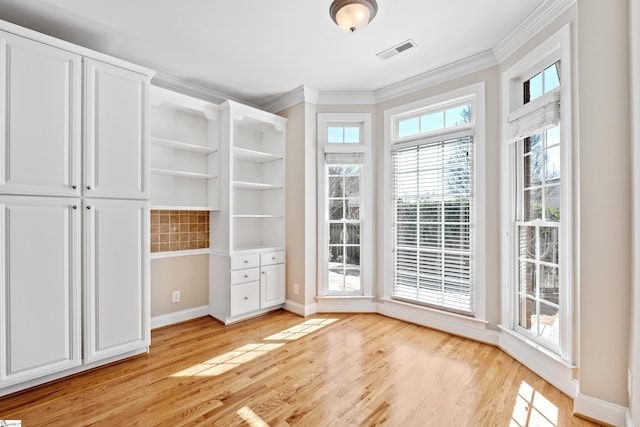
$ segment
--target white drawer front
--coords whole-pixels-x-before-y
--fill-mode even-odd
[[[230,266],[231,270],[247,269],[250,268],[259,267],[260,257],[257,253],[252,255],[238,256],[231,257]]]
[[[285,263],[285,251],[279,251],[277,252],[272,252],[264,253],[260,255],[260,261],[262,266],[276,264]]]
[[[231,271],[230,275],[231,277],[231,285],[255,281],[259,281],[260,272],[258,268],[253,268],[249,269]]]
[[[231,286],[230,290],[231,292],[230,297],[231,301],[230,308],[230,316],[236,316],[258,310],[260,306],[260,287],[259,282],[250,282],[247,283]]]

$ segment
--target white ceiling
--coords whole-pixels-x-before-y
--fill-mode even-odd
[[[73,43],[146,66],[188,84],[205,87],[257,105],[263,105],[302,85],[320,91],[372,91],[488,50],[494,47],[546,0],[378,0],[378,15],[363,31],[351,34],[341,31],[327,14],[331,0],[11,0],[0,0],[0,18]],[[418,46],[386,61],[378,59],[375,54],[411,38]]]

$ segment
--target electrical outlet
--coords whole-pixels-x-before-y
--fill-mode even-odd
[[[172,302],[175,303],[179,302],[180,300],[180,291],[178,290],[174,290],[172,294]]]
[[[293,286],[293,293],[295,294],[299,294],[299,285],[298,283],[294,283]]]

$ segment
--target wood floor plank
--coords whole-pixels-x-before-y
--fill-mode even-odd
[[[231,326],[224,326],[207,316],[153,331],[150,353],[9,396],[0,399],[0,419],[22,419],[25,426],[209,426],[430,426],[593,426],[597,424],[572,416],[572,400],[497,348],[375,314],[325,314],[301,318],[283,310]]]

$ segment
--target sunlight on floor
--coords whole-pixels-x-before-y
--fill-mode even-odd
[[[339,319],[323,319],[319,318],[317,319],[310,319],[305,321],[300,324],[287,329],[278,333],[265,338],[265,340],[277,340],[292,341],[300,338],[318,330],[338,320]]]
[[[517,427],[556,427],[558,422],[558,408],[541,394],[527,383],[523,381],[520,386],[511,421],[509,426]]]
[[[285,345],[285,343],[254,343],[248,344],[211,359],[188,368],[171,375],[171,377],[183,377],[216,376],[225,373],[243,364],[251,361],[272,351]],[[290,341],[295,340],[318,330],[338,320],[339,319],[310,319],[290,328],[265,338],[263,340],[274,341]]]
[[[249,426],[254,427],[268,427],[270,426],[253,411],[246,406],[237,411],[237,413]]]

